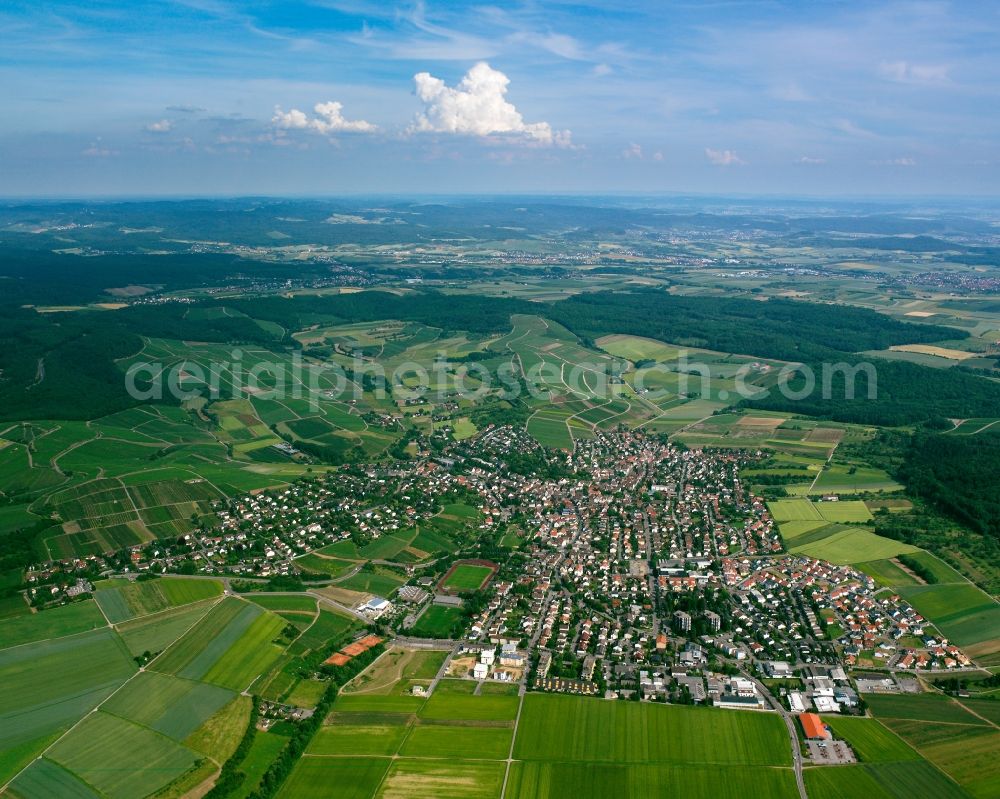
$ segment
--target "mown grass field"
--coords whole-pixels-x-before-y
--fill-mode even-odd
[[[11,617],[0,621],[0,648],[7,648],[35,641],[57,638],[103,627],[107,624],[96,603],[92,600],[85,600],[34,613]]]
[[[647,799],[651,797],[683,797],[693,799],[793,799],[799,795],[791,769],[779,769],[755,766],[719,766],[641,763],[621,764],[585,762],[516,762],[512,764],[506,795],[507,799],[561,799],[568,796],[577,799],[604,799],[609,796],[625,799]]]
[[[867,763],[880,763],[919,760],[919,755],[908,745],[878,721],[873,719],[849,717],[832,715],[823,717],[823,721],[832,729],[835,738],[846,740],[854,751],[859,761]]]
[[[963,799],[968,796],[962,788],[930,764],[918,761],[914,762],[871,765],[864,764],[841,766],[814,767],[805,769],[804,776],[809,799],[855,799],[859,797],[866,799],[913,799],[917,797],[935,797],[941,799]]]
[[[530,694],[525,697],[515,744],[515,757],[524,760],[636,763],[648,762],[692,764],[791,766],[791,754],[784,725],[777,716],[689,707],[619,702],[601,702],[573,697]]]

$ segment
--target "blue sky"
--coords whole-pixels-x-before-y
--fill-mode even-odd
[[[228,0],[143,0],[80,3],[8,0],[0,8],[0,196],[48,196],[516,192],[686,192],[817,195],[998,194],[1000,161],[1000,3],[711,1],[605,2],[558,0],[491,5],[457,1],[400,3],[342,0],[232,2]]]

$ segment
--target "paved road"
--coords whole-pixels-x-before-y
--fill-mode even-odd
[[[752,680],[761,694],[767,701],[779,714],[785,723],[789,736],[793,759],[794,770],[800,799],[808,799],[803,777],[802,769],[803,765],[800,745],[795,726],[795,719],[761,682],[748,673],[741,672],[742,676]]]

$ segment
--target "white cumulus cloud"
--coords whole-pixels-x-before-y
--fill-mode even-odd
[[[626,159],[637,159],[641,160],[643,157],[643,151],[641,145],[634,143],[630,143],[626,149],[622,151],[622,157]]]
[[[173,123],[167,119],[161,119],[161,120],[151,123],[145,126],[145,131],[156,133],[166,133],[171,131],[173,127]]]
[[[715,150],[711,148],[705,148],[705,155],[712,164],[720,166],[741,165],[747,163],[731,150]]]
[[[377,131],[377,126],[364,120],[348,120],[342,115],[343,106],[341,102],[332,101],[324,103],[317,103],[314,107],[315,117],[311,117],[297,108],[284,113],[280,107],[276,107],[272,122],[277,127],[284,130],[310,130],[325,135],[340,132],[369,133]]]
[[[414,75],[417,96],[424,104],[424,109],[410,128],[410,132],[439,132],[484,137],[498,134],[518,138],[536,144],[570,146],[570,131],[554,131],[548,122],[526,123],[521,114],[506,98],[509,79],[503,72],[494,69],[484,62],[480,62],[470,69],[456,86],[450,87],[442,80],[425,71]]]

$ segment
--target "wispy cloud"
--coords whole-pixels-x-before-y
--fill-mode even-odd
[[[950,67],[945,65],[915,64],[902,60],[889,62],[882,62],[878,68],[878,74],[885,79],[900,83],[929,86],[940,86],[950,84]]]
[[[710,163],[717,166],[744,165],[746,162],[737,155],[735,151],[731,150],[717,150],[710,148],[705,148],[705,154]]]

